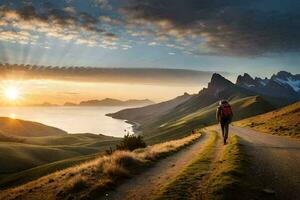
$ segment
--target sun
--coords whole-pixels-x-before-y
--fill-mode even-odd
[[[20,94],[19,91],[20,90],[16,87],[12,86],[8,86],[8,87],[4,89],[4,94],[6,98],[12,101],[14,101],[18,99]]]

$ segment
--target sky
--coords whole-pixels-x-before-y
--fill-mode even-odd
[[[155,68],[168,69],[180,69],[205,72],[225,72],[234,76],[246,72],[254,76],[269,77],[280,70],[284,70],[294,73],[300,73],[300,36],[300,0],[254,0],[250,1],[238,0],[133,0],[47,0],[0,0],[0,63],[18,64],[23,66],[30,65],[66,67],[66,71],[73,66],[100,68],[110,69],[117,68],[151,69]],[[160,101],[185,91],[195,92],[203,86],[203,81],[197,85],[186,83],[178,84],[152,83],[140,81],[133,84],[129,81],[95,81],[92,87],[93,81],[81,81],[81,86],[76,86],[86,92],[88,88],[104,88],[111,91],[122,88],[126,91],[132,91],[131,95],[117,95],[112,92],[106,92],[93,96],[87,96],[98,98],[109,95],[118,96],[125,98],[142,96],[139,87],[145,88],[153,92],[158,91],[156,87],[161,86],[159,91],[162,95],[168,91],[166,96],[145,95]],[[65,82],[62,77],[44,81],[49,87],[49,93],[53,92],[59,82]],[[73,93],[68,87],[64,86],[66,93]],[[36,84],[31,84],[30,88],[34,88]],[[83,94],[75,99],[83,98]],[[70,82],[62,85],[74,84]],[[18,82],[23,81],[27,82],[18,78]]]

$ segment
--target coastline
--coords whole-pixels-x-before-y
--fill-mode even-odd
[[[132,130],[134,134],[139,135],[143,132],[140,130],[141,124],[133,121],[127,120],[125,120],[125,122],[132,125]]]

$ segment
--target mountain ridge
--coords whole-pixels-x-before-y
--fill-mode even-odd
[[[239,75],[236,81],[236,85],[258,93],[264,95],[266,95],[276,97],[282,97],[287,98],[292,101],[300,100],[300,74],[297,74],[293,75],[292,73],[284,71],[280,71],[276,74],[273,74],[269,80],[268,78],[262,79],[257,77],[253,78],[248,74],[244,72],[244,75]]]
[[[201,90],[196,94],[191,95],[186,99],[175,105],[171,106],[163,112],[157,109],[157,104],[151,105],[152,110],[148,110],[143,107],[123,110],[107,115],[117,118],[133,121],[140,123],[140,128],[142,133],[145,138],[152,142],[163,138],[167,140],[174,137],[179,134],[186,135],[190,131],[197,127],[202,127],[216,123],[215,118],[215,110],[220,100],[226,99],[233,104],[235,116],[234,119],[238,120],[255,115],[264,113],[289,104],[295,102],[295,98],[293,98],[282,96],[278,97],[266,92],[258,92],[242,85],[242,83],[249,81],[256,82],[250,75],[239,76],[236,85],[219,74],[216,73],[212,75],[211,80],[206,87]],[[164,102],[165,105],[175,100],[177,98]],[[151,113],[157,113],[154,115]]]
[[[121,100],[110,98],[106,98],[101,100],[96,99],[92,100],[82,101],[77,105],[80,106],[133,106],[146,105],[153,104],[154,102],[148,99],[136,100],[138,99],[131,99],[123,101]]]

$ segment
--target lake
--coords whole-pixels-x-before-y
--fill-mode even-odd
[[[123,120],[115,119],[104,115],[106,114],[115,112],[126,108],[124,107],[79,107],[73,106],[75,107],[0,107],[0,116],[39,122],[47,125],[56,127],[64,130],[70,133],[87,133],[102,134],[111,136],[120,137],[124,136],[128,132],[133,134],[132,126]]]

